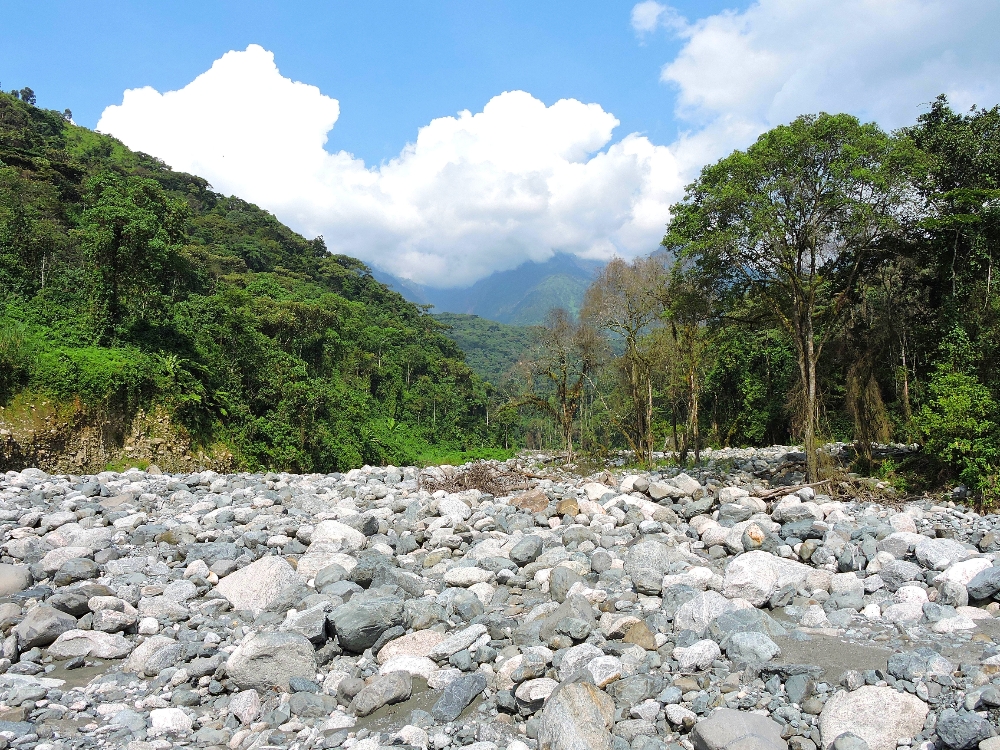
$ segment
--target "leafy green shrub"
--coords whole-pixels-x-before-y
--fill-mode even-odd
[[[4,318],[0,318],[0,403],[6,402],[28,379],[35,357],[34,347],[27,334],[26,328],[17,322]]]
[[[413,462],[422,465],[449,464],[455,466],[474,461],[485,460],[495,460],[504,461],[516,455],[516,451],[502,448],[475,448],[468,450],[448,450],[440,446],[434,446],[428,445],[425,451],[418,456],[417,460]]]
[[[982,504],[984,508],[991,509],[995,509],[1000,501],[1000,472],[995,471],[981,478],[979,486],[982,498]]]
[[[1000,436],[998,432],[998,405],[991,392],[969,369],[969,342],[963,331],[956,329],[942,345],[942,355],[927,387],[927,399],[915,417],[916,424],[923,438],[925,453],[947,465],[970,487],[980,492],[987,491],[1000,466]]]
[[[158,367],[152,357],[136,349],[126,348],[81,347],[77,348],[54,348],[42,351],[38,356],[32,378],[33,385],[60,398],[69,399],[78,396],[86,402],[96,403],[116,399],[126,402],[132,402],[153,386]]]

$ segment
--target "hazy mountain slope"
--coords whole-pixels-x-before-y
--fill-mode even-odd
[[[494,273],[469,287],[460,289],[441,289],[419,285],[383,272],[375,272],[375,278],[394,288],[407,299],[418,304],[433,304],[436,313],[450,312],[474,315],[504,323],[520,325],[534,325],[542,323],[551,307],[565,307],[574,314],[578,313],[587,287],[603,264],[566,254],[557,254],[544,263],[529,262],[509,271]]]

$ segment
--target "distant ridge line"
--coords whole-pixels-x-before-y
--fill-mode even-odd
[[[605,266],[603,262],[584,259],[565,253],[558,253],[545,262],[528,261],[511,270],[495,272],[466,288],[442,289],[421,285],[375,268],[373,274],[377,280],[391,287],[412,303],[433,305],[433,313],[455,313],[476,315],[486,319],[514,325],[536,325],[543,322],[548,311],[554,307],[564,307],[575,316],[581,308],[585,292],[595,276]]]

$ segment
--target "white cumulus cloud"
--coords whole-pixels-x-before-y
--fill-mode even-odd
[[[664,231],[669,204],[679,196],[684,178],[670,150],[634,133],[612,143],[618,120],[599,106],[565,98],[549,106],[520,90],[494,96],[479,113],[464,112],[433,120],[391,161],[373,168],[347,152],[329,153],[324,147],[339,115],[339,103],[314,87],[282,77],[270,52],[253,44],[244,51],[230,51],[184,88],[162,94],[149,87],[126,91],[121,105],[107,107],[97,127],[133,148],[158,156],[175,168],[204,176],[221,192],[236,194],[264,206],[305,235],[323,234],[331,251],[352,255],[414,281],[438,286],[461,285],[528,260],[543,260],[560,251],[596,258],[645,253],[655,248]]]
[[[687,22],[680,13],[670,6],[653,0],[644,0],[633,7],[631,14],[631,24],[636,33],[641,36],[653,32],[659,28],[671,29],[676,32],[684,32],[687,27]]]
[[[634,5],[629,20],[640,41],[659,31],[681,40],[680,51],[661,68],[660,80],[674,88],[680,135],[672,145],[656,145],[637,133],[614,140],[618,120],[599,105],[565,98],[548,106],[524,91],[509,91],[492,98],[479,113],[464,111],[428,122],[393,160],[372,167],[349,153],[325,148],[339,116],[339,103],[314,87],[282,77],[271,53],[256,45],[224,55],[182,90],[160,93],[149,87],[126,91],[121,105],[107,107],[97,128],[180,169],[206,177],[219,190],[255,201],[307,236],[323,234],[331,251],[353,255],[403,277],[435,286],[465,285],[491,273],[564,251],[592,258],[639,255],[655,248],[669,218],[669,207],[701,166],[750,143],[763,131],[803,113],[846,111],[891,129],[911,122],[938,93],[946,93],[957,108],[1000,102],[1000,2],[988,0],[758,0],[742,11],[728,11],[689,21],[668,4],[647,0]]]
[[[684,41],[681,51],[662,68],[661,79],[677,88],[677,116],[692,129],[673,147],[676,156],[686,163],[717,158],[733,148],[745,146],[761,132],[803,113],[845,111],[892,129],[913,122],[935,96],[944,92],[960,110],[974,104],[991,106],[1000,100],[1000,5],[993,0],[759,0],[741,12],[727,11],[688,23],[660,20],[680,17],[668,6],[644,1],[633,8],[633,24],[639,32],[666,26]],[[647,25],[636,24],[637,12]]]

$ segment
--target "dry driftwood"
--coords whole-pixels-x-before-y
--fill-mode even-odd
[[[815,487],[827,484],[832,480],[827,479],[817,482],[793,486],[780,487],[755,496],[761,499],[767,499],[785,494],[791,494],[801,489],[809,487]]]

